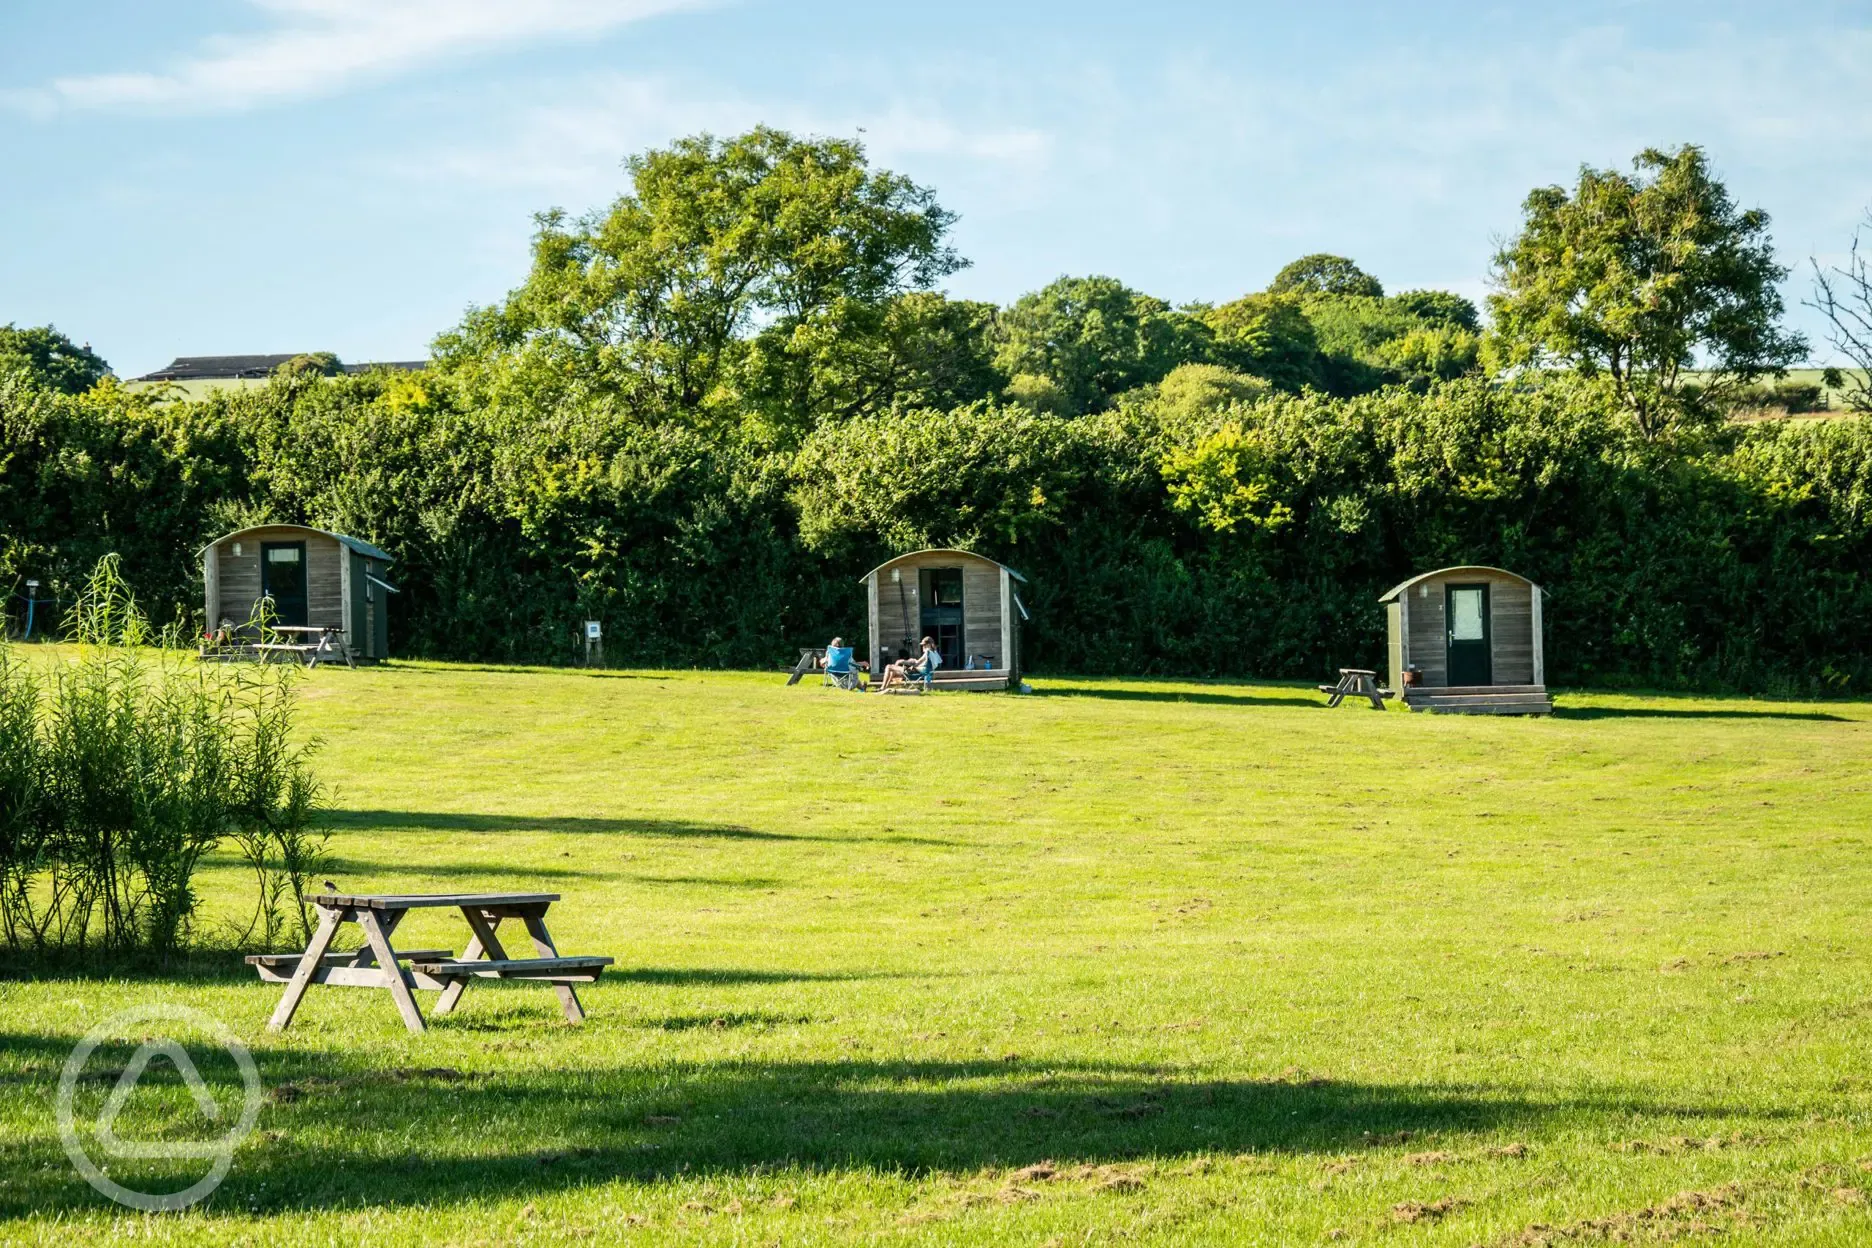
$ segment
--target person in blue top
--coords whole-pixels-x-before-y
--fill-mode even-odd
[[[913,680],[926,681],[941,665],[941,655],[932,638],[924,637],[920,644],[920,654],[915,660],[901,660],[890,665],[886,670],[878,691],[882,692],[894,685],[906,684]]]

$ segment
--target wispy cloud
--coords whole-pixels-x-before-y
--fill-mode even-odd
[[[520,108],[491,142],[445,149],[425,158],[406,158],[398,163],[404,175],[453,177],[480,184],[584,196],[615,193],[622,157],[680,136],[704,131],[726,135],[764,123],[802,134],[827,134],[861,138],[874,159],[886,164],[914,158],[952,158],[1005,171],[1012,166],[1031,171],[1045,163],[1051,147],[1049,135],[1037,127],[961,118],[939,103],[906,97],[863,107],[833,110],[784,99],[753,100],[729,90],[694,90],[670,79],[610,74],[563,86],[561,99]]]
[[[363,81],[379,80],[451,58],[543,40],[595,35],[670,11],[698,7],[706,0],[249,0],[273,18],[272,28],[248,36],[219,35],[206,41],[199,54],[165,71],[106,73],[59,78],[44,86],[10,93],[11,102],[42,114],[71,109],[170,109],[186,111],[239,110],[286,99],[326,94]]]

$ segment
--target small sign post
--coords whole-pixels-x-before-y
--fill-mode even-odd
[[[604,666],[601,621],[587,620],[584,624],[585,656],[585,667]]]

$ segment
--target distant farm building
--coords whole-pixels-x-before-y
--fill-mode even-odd
[[[356,659],[380,660],[388,657],[387,597],[397,591],[387,578],[392,557],[375,546],[351,537],[306,526],[281,524],[251,527],[225,535],[202,550],[206,617],[210,629],[242,629],[256,616],[263,600],[270,600],[272,623],[293,628],[338,628],[348,652]]]
[[[166,367],[130,380],[127,385],[138,388],[164,384],[179,388],[191,398],[200,397],[215,389],[237,389],[264,385],[282,365],[304,357],[306,353],[234,355],[196,357],[178,357]],[[354,375],[379,370],[408,372],[426,369],[427,361],[402,361],[336,365],[337,372]]]
[[[1515,573],[1487,566],[1457,566],[1419,574],[1380,596],[1387,612],[1391,687],[1401,692],[1407,707],[1469,713],[1546,714],[1553,710],[1544,683],[1542,592],[1537,584]]]
[[[1027,614],[1015,587],[1026,582],[1020,574],[985,556],[955,549],[927,549],[900,555],[880,565],[862,578],[867,592],[870,656],[874,673],[898,657],[913,657],[923,636],[934,640],[943,660],[935,681],[946,688],[1018,689],[1020,681],[1020,631]]]

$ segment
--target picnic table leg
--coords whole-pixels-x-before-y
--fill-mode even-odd
[[[499,916],[486,916],[469,907],[462,911],[474,934],[462,956],[461,961],[473,961],[485,955],[495,960],[505,960],[507,956],[495,932],[501,920]],[[452,1012],[464,993],[470,977],[462,977],[449,984],[442,992],[433,1011],[438,1016]]]
[[[1367,676],[1360,679],[1363,694],[1370,699],[1373,709],[1381,711],[1385,710],[1385,705],[1378,688],[1376,678]]]
[[[558,953],[544,922],[543,915],[527,915],[523,919],[538,953],[543,957],[557,957]],[[564,1013],[570,1023],[583,1023],[585,1015],[573,985],[569,983],[554,983],[554,987],[560,999]]]
[[[1346,679],[1341,677],[1329,698],[1328,709],[1335,708],[1340,705],[1346,695]]]
[[[367,942],[357,950],[349,965],[356,968],[368,969],[377,965],[375,951],[371,944]],[[380,923],[386,940],[392,936],[397,927],[408,912],[404,911],[388,911]]]
[[[281,1032],[289,1026],[298,1005],[307,989],[334,937],[343,913],[339,908],[321,908],[321,919],[305,952],[268,1024],[268,1031]]]
[[[398,963],[387,934],[375,911],[361,908],[358,912],[358,920],[386,975],[388,985],[409,1031],[419,1034],[425,1030],[425,1025],[405,972]]]

